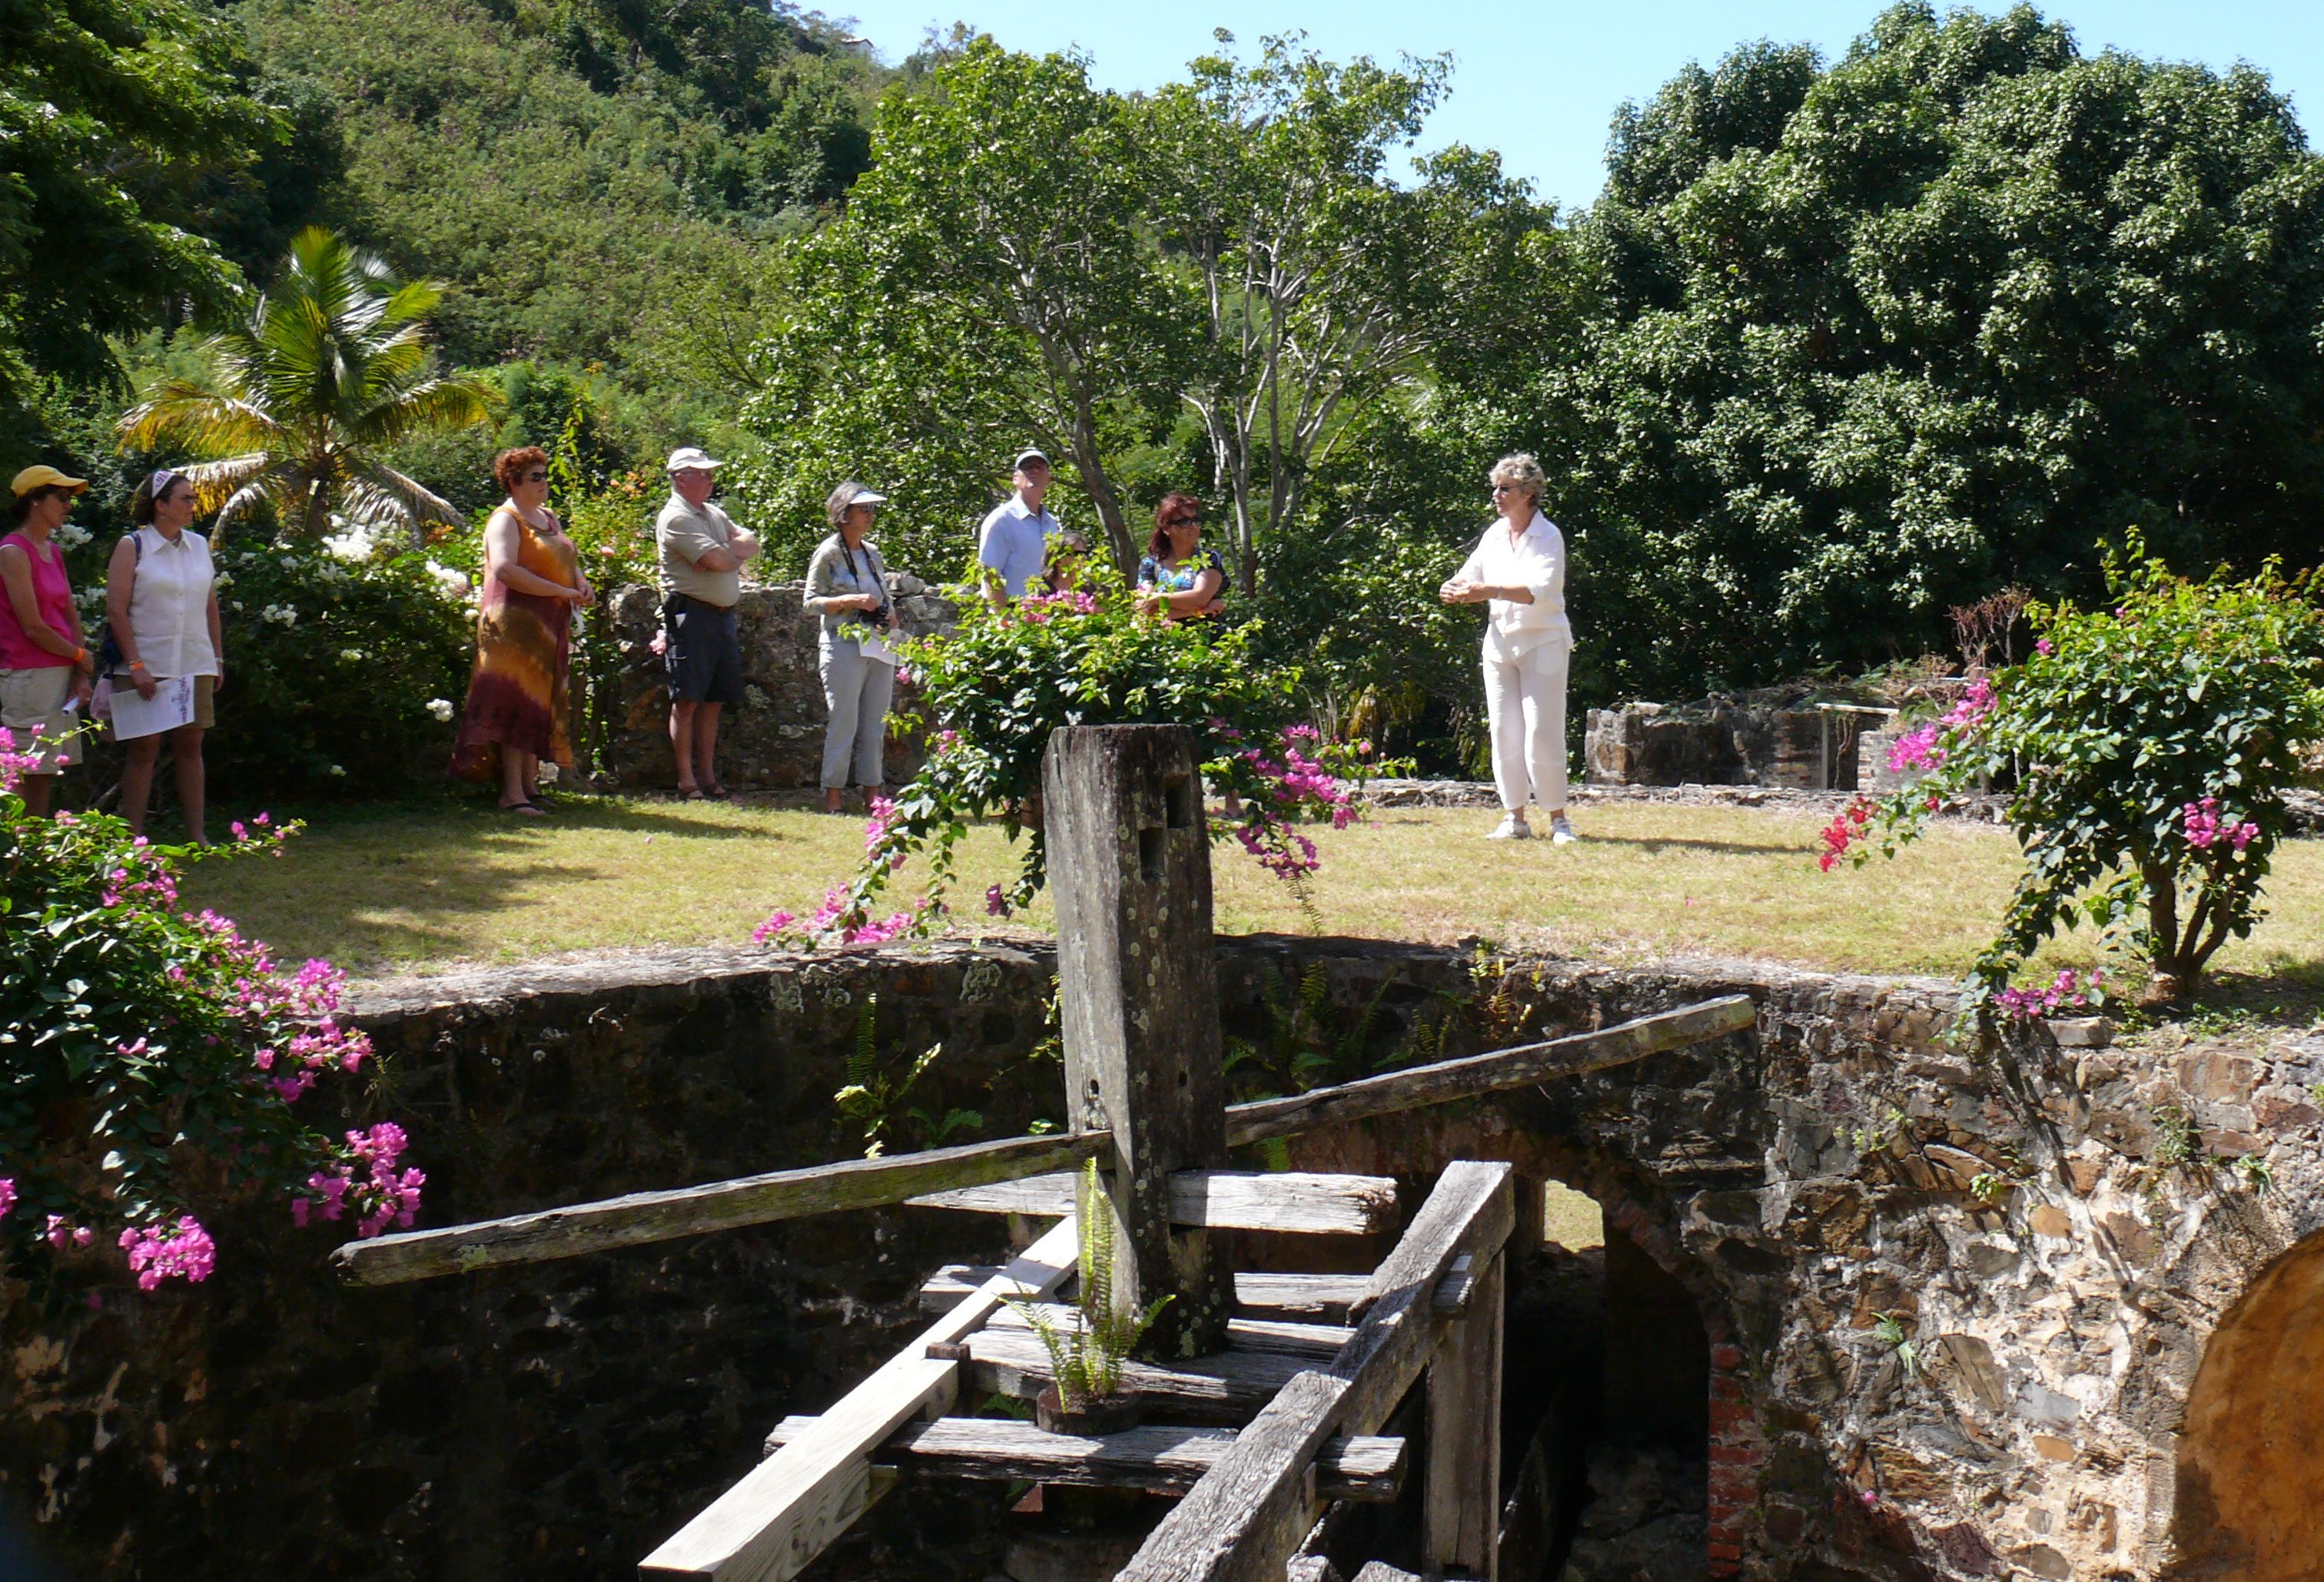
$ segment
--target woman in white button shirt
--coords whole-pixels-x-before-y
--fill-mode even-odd
[[[1564,547],[1561,532],[1538,509],[1545,477],[1534,455],[1520,454],[1502,458],[1489,474],[1499,520],[1488,528],[1471,556],[1439,592],[1446,603],[1489,603],[1482,655],[1495,782],[1506,815],[1489,839],[1517,840],[1532,836],[1526,809],[1531,800],[1549,815],[1551,838],[1561,845],[1576,839],[1566,818],[1565,694],[1572,638],[1563,608]]]
[[[163,468],[141,483],[132,500],[132,517],[138,529],[117,543],[107,569],[108,627],[123,656],[113,684],[151,700],[161,682],[182,676],[195,677],[189,723],[126,740],[120,811],[134,832],[143,833],[151,786],[162,739],[169,738],[189,840],[206,844],[203,736],[214,723],[214,694],[223,686],[222,639],[212,562],[207,539],[189,529],[196,509],[191,484],[183,475]]]

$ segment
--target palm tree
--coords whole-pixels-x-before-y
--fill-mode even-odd
[[[463,517],[450,503],[380,460],[380,451],[407,438],[489,421],[495,393],[482,382],[437,376],[423,327],[444,291],[431,281],[400,282],[383,261],[323,227],[308,227],[293,239],[285,272],[242,322],[208,337],[200,347],[209,365],[205,377],[161,381],[118,424],[117,439],[124,450],[171,446],[201,458],[188,469],[200,513],[217,512],[218,530],[265,501],[285,530],[315,538],[324,533],[334,513],[368,529],[396,528],[420,538],[429,521],[458,526]]]

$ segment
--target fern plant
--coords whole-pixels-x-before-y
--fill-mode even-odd
[[[893,1079],[881,1068],[875,1040],[877,995],[867,995],[844,1064],[845,1084],[834,1094],[834,1106],[843,1118],[862,1125],[867,1159],[882,1156],[899,1110],[922,1075],[942,1057],[944,1044],[935,1044],[914,1059],[899,1079]],[[941,1146],[957,1132],[981,1128],[984,1123],[979,1111],[954,1108],[939,1114],[915,1107],[905,1113],[918,1147]]]
[[[1876,1338],[1889,1348],[1897,1360],[1908,1383],[1918,1381],[1923,1370],[1923,1364],[1915,1342],[1911,1338],[1901,1320],[1892,1313],[1882,1313],[1872,1329]]]
[[[1059,1325],[1047,1309],[1013,1298],[1005,1299],[1029,1322],[1051,1359],[1059,1398],[1068,1412],[1084,1411],[1090,1403],[1108,1398],[1119,1390],[1124,1363],[1173,1296],[1165,1294],[1141,1311],[1117,1311],[1113,1300],[1118,1252],[1113,1217],[1093,1159],[1087,1162],[1078,1191],[1079,1291],[1069,1327]]]

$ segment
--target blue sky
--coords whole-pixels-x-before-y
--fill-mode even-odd
[[[1427,144],[1463,142],[1500,151],[1510,171],[1534,179],[1541,196],[1575,206],[1597,196],[1609,120],[1622,99],[1646,97],[1690,60],[1710,64],[1746,38],[1812,42],[1831,60],[1879,14],[1878,0],[1790,0],[1748,7],[1707,0],[1562,0],[1522,5],[1508,0],[1342,0],[1327,6],[1272,0],[1182,0],[1165,5],[1074,5],[1032,0],[824,0],[828,14],[853,13],[860,31],[891,64],[912,51],[928,26],[963,19],[1011,48],[1038,51],[1079,47],[1090,55],[1097,82],[1121,90],[1148,87],[1174,78],[1187,60],[1211,48],[1211,29],[1225,25],[1247,46],[1264,34],[1302,29],[1330,56],[1453,53],[1452,96],[1430,123]],[[2304,0],[2060,0],[2039,8],[2070,25],[2086,53],[2111,46],[2142,56],[2203,62],[2221,70],[2245,60],[2268,72],[2314,139],[2324,98],[2324,6]]]

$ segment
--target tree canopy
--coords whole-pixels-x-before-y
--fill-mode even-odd
[[[1803,51],[1750,45],[1617,117],[1606,196],[1573,230],[1590,294],[1575,338],[1526,382],[1516,437],[1538,447],[1551,474],[1551,505],[1577,530],[1573,600],[1609,689],[1652,695],[1937,647],[1944,612],[2007,584],[2083,593],[2097,587],[2099,547],[2131,528],[2182,568],[2315,557],[2324,462],[2324,173],[2285,101],[2260,75],[2079,52],[2066,30],[2024,7],[1993,17],[1896,5],[1837,64],[1818,72]]]
[[[140,331],[180,299],[218,302],[231,291],[236,273],[215,244],[189,227],[200,223],[191,199],[208,183],[241,172],[284,134],[283,118],[248,93],[249,66],[231,22],[192,0],[10,0],[0,7],[0,435],[24,428],[37,381],[51,376],[104,383],[119,376],[106,337]]]
[[[150,450],[168,444],[199,458],[188,469],[200,513],[215,513],[218,529],[263,507],[271,510],[280,529],[311,538],[322,537],[336,512],[363,529],[399,529],[419,539],[424,524],[460,525],[461,514],[436,493],[380,459],[384,447],[412,436],[481,425],[492,416],[492,392],[475,380],[438,375],[424,328],[442,293],[434,282],[398,281],[382,261],[318,226],[294,237],[287,264],[271,290],[256,299],[245,319],[208,337],[200,345],[201,377],[163,379],[120,420],[124,446]]]
[[[1260,541],[1298,522],[1306,477],[1359,403],[1426,374],[1428,353],[1478,335],[1493,312],[1527,305],[1526,238],[1548,222],[1490,156],[1455,148],[1408,173],[1391,168],[1442,92],[1444,66],[1326,62],[1295,38],[1265,41],[1255,63],[1205,57],[1187,82],[1140,98],[1095,90],[1080,59],[1018,55],[980,37],[945,52],[918,84],[883,97],[874,128],[873,161],[836,224],[793,249],[790,306],[760,348],[752,425],[770,447],[766,476],[806,499],[841,474],[869,469],[927,486],[906,497],[950,519],[989,504],[1007,453],[1027,441],[1043,444],[1088,497],[1114,558],[1128,569],[1148,528],[1130,498],[1205,482],[1229,504],[1245,592],[1257,586]],[[922,475],[940,458],[951,482]]]

